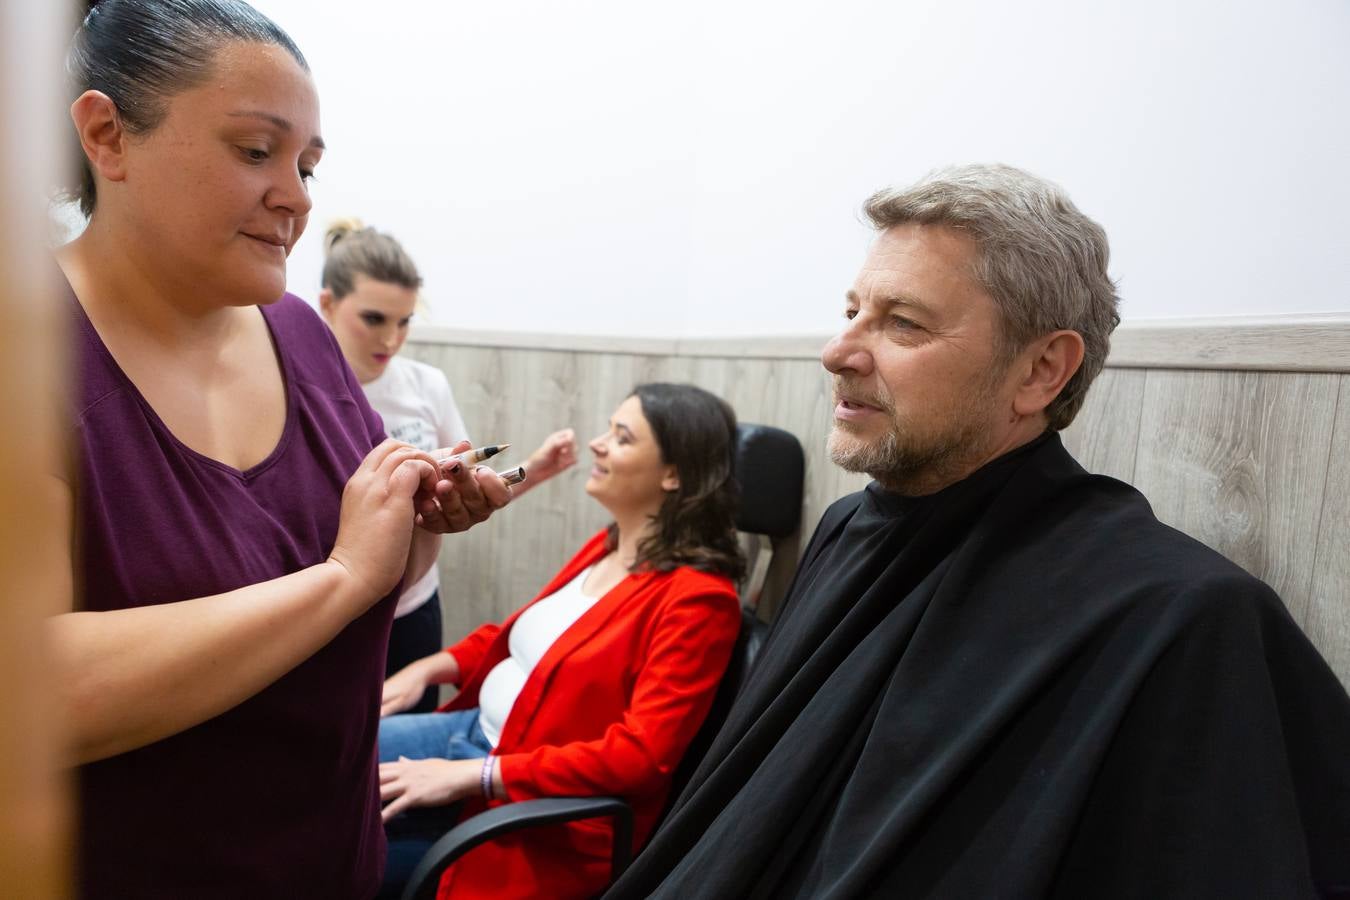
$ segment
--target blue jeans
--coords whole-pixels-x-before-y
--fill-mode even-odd
[[[401,756],[411,759],[480,759],[488,755],[492,748],[479,725],[479,710],[475,708],[447,713],[408,714],[391,716],[380,720],[378,746],[380,763],[394,761]],[[388,842],[388,853],[384,879],[379,898],[398,898],[425,851],[458,822],[459,804],[449,806],[412,809],[393,818],[385,825]]]

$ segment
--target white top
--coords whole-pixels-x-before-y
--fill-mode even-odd
[[[468,439],[466,427],[454,401],[450,385],[442,371],[429,365],[401,356],[394,356],[379,377],[363,386],[368,402],[382,418],[387,435],[426,451],[450,446],[459,441]],[[439,587],[438,567],[433,563],[429,571],[414,583],[406,585],[397,603],[395,617],[401,617],[423,605]]]
[[[506,720],[531,671],[556,640],[600,599],[585,595],[581,588],[592,568],[588,567],[570,582],[528,608],[515,620],[508,637],[509,656],[496,665],[486,676],[479,690],[480,725],[487,740],[496,747]]]

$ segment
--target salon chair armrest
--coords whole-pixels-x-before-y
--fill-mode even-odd
[[[627,803],[614,797],[583,797],[579,798],[545,798],[512,803],[486,810],[458,824],[431,847],[416,867],[402,895],[403,900],[434,900],[441,875],[455,860],[480,844],[507,833],[534,826],[608,816],[614,819],[611,880],[618,878],[631,862],[633,835],[633,813]]]

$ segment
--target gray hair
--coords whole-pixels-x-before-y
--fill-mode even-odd
[[[909,188],[881,190],[866,201],[864,212],[878,231],[906,223],[947,226],[972,236],[980,251],[972,274],[999,309],[1002,325],[997,351],[1005,364],[1037,337],[1062,329],[1073,330],[1082,336],[1086,350],[1081,366],[1045,411],[1050,429],[1059,431],[1071,423],[1083,404],[1089,386],[1102,369],[1109,349],[1109,337],[1119,323],[1117,291],[1108,275],[1109,245],[1103,228],[1080,212],[1058,186],[1018,169],[1003,165],[970,165],[936,171]]]

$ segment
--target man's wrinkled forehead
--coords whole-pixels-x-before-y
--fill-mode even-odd
[[[845,297],[849,302],[899,305],[935,313],[954,303],[961,305],[984,292],[975,274],[979,250],[974,240],[960,231],[944,226],[928,226],[907,222],[882,231],[874,241],[852,288]]]
[[[900,291],[892,291],[870,292],[867,298],[868,302],[880,306],[904,311],[910,314],[925,316],[935,316],[937,312],[934,305],[917,296]],[[845,295],[846,305],[850,308],[857,308],[863,306],[864,298],[854,289],[849,289]]]

